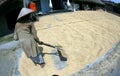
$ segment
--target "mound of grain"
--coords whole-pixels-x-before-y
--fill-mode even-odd
[[[115,42],[117,42],[120,38],[120,17],[114,15],[106,12],[94,11],[79,11],[77,12],[68,13],[58,14],[54,14],[46,16],[40,17],[39,22],[36,22],[35,25],[38,33],[37,33],[40,39],[41,40],[45,42],[49,43],[53,45],[61,45],[66,52],[68,56],[67,66],[64,68],[60,70],[57,70],[54,63],[52,57],[51,59],[51,55],[45,55],[44,57],[46,64],[47,65],[43,68],[42,68],[38,65],[36,66],[27,58],[23,52],[19,65],[19,70],[22,76],[51,76],[55,74],[59,75],[60,76],[65,76],[70,75],[81,69],[82,69],[87,65],[91,63],[96,60],[100,57],[108,50],[113,46]],[[47,46],[42,46],[43,48],[43,52],[46,53],[51,53],[52,48],[46,47]]]

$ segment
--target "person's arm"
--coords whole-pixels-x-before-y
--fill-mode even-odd
[[[37,43],[42,44],[43,42],[39,40],[38,35],[37,37],[37,32],[33,23],[32,22],[31,31],[31,32],[34,38]]]
[[[17,25],[15,25],[14,36],[14,40],[17,40],[15,41],[19,40],[17,32]]]

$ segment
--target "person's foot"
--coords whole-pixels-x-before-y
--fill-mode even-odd
[[[43,68],[45,67],[45,63],[43,63],[38,65],[42,66],[40,67]]]
[[[30,58],[33,62],[35,65],[36,66],[38,62],[37,59],[37,57],[30,57]]]
[[[38,54],[38,63],[41,67],[42,69],[45,65],[45,62],[43,56],[42,58],[42,54]]]

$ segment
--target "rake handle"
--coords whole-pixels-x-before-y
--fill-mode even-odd
[[[41,44],[44,45],[54,48],[55,48],[57,47],[46,43]]]

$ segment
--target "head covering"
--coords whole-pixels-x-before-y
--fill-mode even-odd
[[[29,8],[35,12],[37,11],[36,4],[34,2],[30,2],[29,7]]]
[[[32,10],[27,8],[22,8],[18,16],[17,20],[18,20],[24,16],[29,14],[35,11]]]

